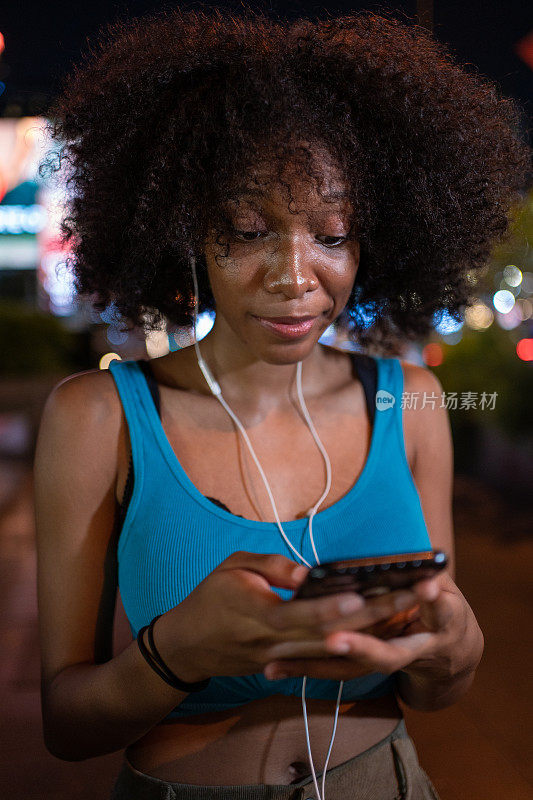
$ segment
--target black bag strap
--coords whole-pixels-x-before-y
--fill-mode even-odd
[[[356,371],[364,390],[368,416],[372,427],[374,423],[376,404],[377,380],[377,364],[376,359],[365,354],[353,352],[352,355]]]

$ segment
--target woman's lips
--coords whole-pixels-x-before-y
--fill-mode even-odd
[[[287,339],[298,338],[307,334],[314,324],[316,317],[308,318],[299,322],[293,322],[289,323],[285,322],[275,322],[275,321],[259,317],[255,317],[260,324],[280,336]]]

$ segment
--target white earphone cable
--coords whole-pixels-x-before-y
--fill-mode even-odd
[[[312,568],[311,564],[299,553],[286,536],[281,524],[273,496],[268,481],[255,453],[248,436],[241,423],[222,396],[219,384],[213,377],[207,365],[203,359],[196,337],[196,327],[198,315],[198,288],[194,256],[190,255],[190,259],[193,277],[195,300],[195,307],[193,331],[194,335],[194,344],[199,366],[213,394],[219,401],[236,424],[248,447],[262,478],[272,506],[278,527],[285,541],[291,549],[306,566]],[[321,442],[311,419],[304,400],[301,380],[302,364],[300,360],[297,364],[297,390],[301,408],[312,435],[324,459],[326,467],[326,487],[318,502],[308,511],[309,521],[309,530],[310,540],[318,566],[320,562],[316,549],[312,532],[312,520],[321,504],[329,493],[331,485],[331,464],[326,451]],[[305,694],[307,676],[304,676],[302,686],[302,701],[307,744],[314,784],[318,800],[325,800],[325,780],[328,763],[336,731],[339,707],[344,681],[340,681],[339,689],[337,698],[333,731],[322,776],[322,792],[319,791],[312,755],[309,735]]]

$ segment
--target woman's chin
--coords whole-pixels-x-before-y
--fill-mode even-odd
[[[317,343],[317,340],[304,342],[272,345],[268,347],[263,346],[256,349],[257,355],[265,362],[274,365],[286,365],[295,364],[300,361],[304,361],[312,352]]]

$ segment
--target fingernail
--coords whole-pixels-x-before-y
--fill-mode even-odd
[[[349,645],[347,642],[343,641],[339,641],[331,645],[331,650],[332,650],[337,653],[347,653],[350,649]]]
[[[300,565],[294,569],[293,570],[291,574],[293,579],[295,580],[299,580],[305,576],[308,570],[308,568],[304,565]]]
[[[432,601],[436,599],[439,593],[440,589],[438,585],[433,583],[427,585],[419,587],[419,594],[427,601]]]
[[[399,610],[403,610],[408,608],[416,604],[417,600],[417,595],[413,592],[409,592],[404,594],[400,594],[395,598],[394,605],[395,609]]]
[[[364,602],[360,596],[356,595],[350,595],[340,599],[338,603],[338,608],[342,614],[348,614],[358,610],[362,608]]]
[[[265,675],[268,680],[274,680],[283,679],[288,677],[287,673],[273,669],[266,669]]]
[[[439,593],[439,587],[434,584],[432,584],[427,588],[426,593],[427,596],[430,601],[432,601],[436,599]]]
[[[265,677],[270,680],[276,679],[280,676],[286,677],[285,672],[284,674],[283,668],[275,664],[271,664],[265,668],[264,673]]]

